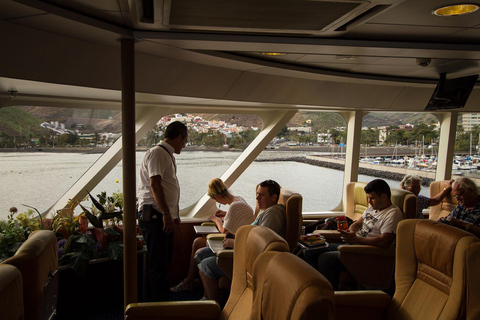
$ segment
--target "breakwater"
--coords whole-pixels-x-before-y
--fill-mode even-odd
[[[406,174],[412,174],[420,176],[422,179],[422,184],[425,186],[429,186],[435,179],[435,172],[410,169],[402,167],[397,167],[380,165],[366,164],[360,163],[359,168],[359,174],[367,175],[389,180],[401,181]],[[343,171],[345,167],[343,159],[337,159],[320,156],[295,156],[293,157],[283,157],[264,159],[256,159],[257,162],[280,161],[292,161],[336,170]]]

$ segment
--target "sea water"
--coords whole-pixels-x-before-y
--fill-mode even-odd
[[[34,207],[43,212],[50,208],[83,174],[102,154],[30,152],[0,153],[0,219],[5,219],[11,207],[17,207],[20,213],[28,209],[25,205]],[[277,181],[282,187],[299,192],[303,197],[303,212],[316,212],[334,209],[340,203],[343,190],[343,171],[335,170],[292,161],[268,161],[266,162],[253,162],[229,190],[234,194],[243,197],[251,206],[255,207],[255,186],[263,180],[270,179]],[[240,152],[222,151],[192,151],[184,150],[181,154],[176,156],[181,192],[180,207],[184,208],[192,204],[205,194],[210,180],[221,176],[240,154]],[[105,190],[108,195],[122,190],[122,161],[90,192],[94,196]],[[319,153],[274,151],[260,153],[260,159],[281,159]],[[137,183],[139,168],[145,152],[136,152]],[[399,181],[386,180],[392,188],[398,188]],[[375,177],[359,175],[359,181],[369,181]],[[423,188],[421,194],[428,195],[428,188]]]

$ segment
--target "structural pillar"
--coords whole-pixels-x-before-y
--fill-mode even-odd
[[[451,179],[452,173],[453,159],[455,143],[458,114],[457,110],[452,112],[435,114],[440,122],[440,134],[437,165],[436,174],[435,180],[447,180]]]
[[[346,151],[345,162],[344,181],[344,185],[350,182],[354,182],[358,181],[358,174],[360,151],[361,139],[361,135],[363,115],[363,111],[353,111],[351,112],[341,113],[345,118],[347,122],[347,126],[348,130],[347,132]]]
[[[135,146],[135,40],[131,38],[126,39],[121,39],[121,73],[122,95],[122,144],[123,164],[122,168],[123,172],[123,216],[124,268],[124,306],[138,301],[137,290],[137,259],[136,236],[136,169]]]
[[[345,186],[350,182],[354,182],[358,181],[358,175],[360,151],[362,122],[364,113],[361,111],[352,111],[350,112],[343,112],[339,113],[346,119],[348,131],[347,129],[346,153],[345,158],[344,181],[344,191],[342,203],[336,208],[334,210],[344,211],[346,207],[345,203],[346,199],[345,190]]]

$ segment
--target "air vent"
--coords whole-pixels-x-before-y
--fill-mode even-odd
[[[231,31],[294,34],[304,33],[311,34],[332,34],[339,31],[346,31],[380,13],[390,6],[404,1],[402,0],[374,0],[368,1],[364,0],[344,1],[331,0],[327,1],[319,0],[315,1],[307,0],[264,0],[260,1],[248,0],[164,0],[164,9],[162,23],[162,27],[179,30]]]
[[[359,25],[362,24],[371,19],[377,15],[390,8],[390,5],[378,5],[361,14],[356,17],[335,30],[336,31],[346,31],[350,30]]]
[[[171,6],[169,24],[176,26],[192,26],[222,28],[266,29],[311,30],[322,30],[339,18],[358,7],[362,3],[342,3],[311,1],[248,1],[242,0],[238,1],[210,0],[173,0]]]

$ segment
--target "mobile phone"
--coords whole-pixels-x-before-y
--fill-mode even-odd
[[[147,222],[151,221],[152,213],[152,205],[144,205],[141,212],[140,220]]]

